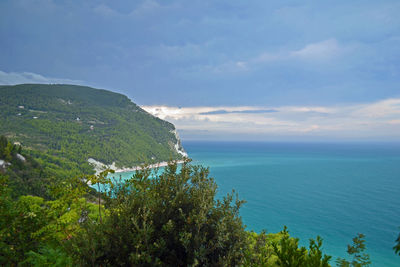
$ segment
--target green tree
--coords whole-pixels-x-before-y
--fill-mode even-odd
[[[289,233],[286,227],[284,227],[283,231],[275,234],[267,234],[264,232],[257,234],[253,232],[248,233],[248,242],[244,257],[243,266],[264,266],[262,267],[283,266],[328,267],[331,257],[322,253],[322,238],[317,236],[316,240],[310,239],[308,250],[304,247],[299,247],[299,239],[297,238],[290,237]]]
[[[41,266],[45,265],[50,266],[62,266],[64,262],[69,262],[73,259],[66,252],[71,238],[79,235],[82,230],[79,221],[84,210],[86,217],[95,220],[98,218],[97,206],[88,202],[83,197],[87,191],[87,186],[83,183],[81,178],[70,179],[54,189],[56,199],[49,201],[39,197],[33,196],[21,196],[17,199],[12,199],[12,191],[8,185],[8,178],[0,173],[0,266],[16,266],[23,263],[30,266]]]
[[[100,191],[101,193],[101,187],[103,188],[107,186],[109,186],[113,189],[114,185],[111,181],[111,179],[107,177],[109,173],[114,173],[115,171],[110,169],[106,169],[97,175],[93,175],[87,176],[87,181],[88,181],[92,184],[97,184],[97,188],[99,193],[98,196],[98,207],[99,217],[100,223],[102,223],[101,206],[102,208],[101,201],[101,196]]]
[[[352,245],[348,245],[347,252],[350,257],[352,257],[352,261],[346,261],[348,260],[342,258],[338,258],[336,262],[337,266],[344,267],[351,266],[356,267],[369,266],[371,263],[369,255],[365,252],[366,247],[364,238],[366,238],[364,234],[359,233],[353,239],[353,243]]]
[[[30,196],[22,196],[16,201],[11,198],[11,190],[8,189],[8,185],[7,178],[0,175],[0,189],[1,187],[0,197],[0,265],[16,265],[25,260],[25,254],[31,250],[35,251],[39,248],[41,241],[43,241],[45,237],[45,233],[36,233],[48,224],[47,211],[42,198]]]
[[[330,266],[329,263],[331,256],[325,255],[323,255],[321,250],[322,246],[322,239],[319,235],[318,237],[317,235],[316,240],[310,239],[310,241],[308,253],[306,260],[307,263],[306,266],[315,267],[326,267]]]
[[[45,266],[60,267],[73,266],[73,262],[71,257],[64,251],[59,247],[54,248],[46,246],[42,248],[40,248],[38,252],[33,251],[29,251],[26,255],[27,257],[23,264],[29,266],[36,266],[38,267]]]
[[[304,266],[305,262],[306,249],[303,247],[299,248],[298,245],[299,238],[290,238],[289,233],[285,225],[283,231],[281,232],[282,238],[277,242],[272,243],[272,246],[276,255],[277,255],[278,259],[277,266],[290,267]]]
[[[247,244],[246,249],[244,254],[243,265],[245,267],[256,266],[263,267],[272,266],[276,265],[277,258],[271,245],[274,239],[277,234],[267,234],[264,230],[258,234],[254,232],[248,232]]]
[[[83,224],[84,234],[77,238],[73,239],[76,258],[84,265],[101,265],[120,266],[124,265],[145,266],[236,266],[241,263],[246,242],[246,236],[239,212],[240,207],[243,202],[235,199],[233,194],[229,194],[221,200],[215,200],[216,185],[213,179],[208,177],[209,170],[203,167],[190,165],[187,159],[178,171],[177,163],[170,163],[161,175],[146,168],[139,171],[129,180],[122,184],[114,184],[108,192],[109,197],[104,198],[108,213],[101,222],[88,220]]]
[[[400,255],[400,234],[399,234],[395,242],[396,242],[396,244],[393,248],[396,254]]]
[[[10,143],[12,142],[8,142],[8,143],[4,150],[4,157],[5,161],[10,162],[13,160],[14,152],[15,152],[14,150],[15,146]]]
[[[8,143],[7,138],[5,136],[1,135],[0,138],[0,159],[3,158],[4,158],[4,152],[6,147]]]

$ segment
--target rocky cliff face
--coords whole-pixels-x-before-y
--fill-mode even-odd
[[[175,135],[176,141],[175,145],[174,143],[174,148],[178,154],[179,154],[183,157],[188,157],[188,155],[184,149],[181,143],[181,141],[178,133],[175,128],[173,131],[170,131]]]

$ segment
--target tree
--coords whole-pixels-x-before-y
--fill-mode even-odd
[[[396,254],[400,255],[400,234],[399,234],[395,242],[396,242],[396,244],[393,248]]]
[[[344,259],[340,258],[338,258],[336,262],[337,266],[344,267],[351,266],[356,267],[369,266],[371,263],[370,259],[368,254],[364,252],[366,248],[365,242],[364,238],[366,238],[364,234],[359,233],[353,239],[353,243],[352,245],[348,245],[347,252],[351,258],[352,257],[353,257],[351,261],[348,261]]]
[[[80,178],[76,178],[70,179],[54,189],[57,199],[49,201],[37,196],[21,196],[17,199],[13,199],[12,194],[12,190],[9,186],[8,178],[0,173],[0,266],[16,266],[21,264],[24,266],[69,266],[63,263],[71,262],[72,258],[66,253],[65,247],[69,246],[69,240],[74,236],[79,236],[81,229],[79,222],[82,212],[86,210],[86,216],[94,221],[98,217],[97,206],[86,201],[83,197],[88,188],[82,182]]]
[[[275,253],[278,257],[277,265],[285,267],[299,267],[305,265],[305,258],[306,250],[304,247],[298,248],[298,244],[299,238],[290,238],[289,233],[285,225],[283,230],[281,233],[283,236],[279,242],[272,243],[273,248]]]
[[[308,262],[306,266],[315,267],[326,267],[330,266],[329,263],[331,256],[325,255],[323,255],[321,250],[322,246],[322,239],[319,235],[318,237],[317,235],[316,240],[310,239],[310,243],[306,262]]]
[[[35,237],[34,234],[36,233],[48,223],[47,216],[47,211],[44,205],[44,201],[42,198],[30,196],[22,196],[15,202],[11,197],[11,191],[8,187],[8,179],[0,174],[0,259],[0,265],[8,265],[15,266],[23,261],[24,261],[26,253],[32,250],[37,250],[44,237],[44,233],[38,233]]]
[[[124,183],[116,183],[109,188],[108,195],[104,200],[108,215],[103,216],[103,222],[87,220],[83,226],[85,230],[83,235],[73,239],[75,249],[74,253],[82,265],[106,265],[119,266],[123,265],[146,266],[236,266],[241,262],[245,246],[246,236],[239,212],[240,207],[243,202],[234,197],[233,193],[228,195],[221,200],[216,200],[216,185],[213,179],[208,177],[209,170],[203,167],[190,165],[189,160],[185,160],[179,171],[176,162],[172,162],[167,166],[162,174],[158,174],[147,168],[140,170],[129,180]]]
[[[6,147],[8,143],[7,138],[5,136],[1,135],[0,138],[0,158],[4,158],[4,152]]]
[[[281,232],[282,238],[277,242],[272,243],[274,251],[278,258],[277,265],[287,267],[301,267],[305,266],[310,267],[328,267],[331,256],[325,255],[324,256],[321,250],[322,244],[322,237],[317,236],[316,240],[310,238],[309,249],[308,251],[305,247],[299,247],[298,245],[299,239],[290,237],[286,226],[285,225],[283,231]]]
[[[258,234],[254,232],[248,232],[247,234],[248,236],[246,249],[244,254],[243,265],[245,267],[257,266],[262,267],[272,266],[276,265],[277,258],[271,245],[271,244],[278,234],[267,234],[265,230]]]

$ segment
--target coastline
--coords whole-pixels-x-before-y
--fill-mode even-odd
[[[113,171],[116,173],[131,172],[143,169],[144,167],[147,168],[153,169],[155,168],[164,167],[168,165],[167,161],[160,162],[148,165],[147,166],[141,165],[129,167],[124,167],[120,168],[116,167],[115,162],[114,162],[110,165],[105,164],[92,158],[88,159],[89,164],[93,166],[96,175],[107,169],[115,170]],[[174,161],[178,164],[181,164],[185,161],[181,160]]]
[[[126,167],[120,168],[118,168],[114,170],[116,172],[114,173],[127,172],[135,171],[143,169],[143,168],[143,166],[137,166],[132,167],[128,168]],[[145,166],[144,167],[147,168],[151,168],[150,169],[162,167],[168,166],[168,162],[166,161],[162,161],[164,162],[160,162],[152,164]],[[185,161],[181,160],[177,160],[179,161],[174,161],[178,164],[181,164]]]

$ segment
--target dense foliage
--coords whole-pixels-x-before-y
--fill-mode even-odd
[[[208,177],[208,170],[198,166],[192,166],[186,161],[178,172],[176,164],[171,164],[165,168],[164,172],[151,178],[151,170],[139,171],[130,179],[121,184],[113,184],[105,200],[107,211],[102,223],[88,220],[84,225],[85,234],[71,241],[76,243],[76,247],[85,248],[76,250],[80,263],[85,265],[120,266],[124,265],[139,266],[237,266],[241,261],[243,252],[246,242],[246,237],[243,224],[239,215],[239,209],[242,202],[238,200],[233,201],[233,195],[228,195],[222,200],[215,200],[216,185],[212,179]],[[110,184],[109,180],[103,180],[103,184]]]
[[[23,195],[32,195],[42,197],[46,199],[51,199],[50,189],[49,185],[61,183],[70,177],[74,177],[80,174],[77,168],[78,165],[66,162],[59,158],[48,156],[44,157],[44,154],[38,151],[28,150],[23,149],[21,145],[12,144],[5,136],[0,136],[0,164],[0,173],[7,174],[8,180],[8,186],[12,189],[11,192],[13,198]],[[94,189],[87,188],[91,194],[95,194]]]
[[[9,185],[12,189],[13,195],[16,196],[30,194],[38,196],[46,196],[46,189],[43,185],[49,182],[48,177],[44,174],[43,169],[38,162],[28,155],[23,152],[21,146],[13,144],[3,136],[0,136],[0,159],[2,163],[0,167],[0,173],[5,172],[6,168],[9,179]]]
[[[81,228],[79,224],[79,219],[83,208],[89,211],[88,213],[95,220],[97,217],[97,207],[93,204],[89,203],[74,190],[68,190],[55,200],[47,201],[42,198],[34,196],[20,196],[16,201],[11,197],[12,193],[8,185],[7,177],[0,172],[0,266],[32,265],[37,266],[68,266],[63,264],[72,262],[72,258],[67,254],[66,243],[73,235],[79,234]]]
[[[52,161],[59,161],[82,173],[90,173],[92,169],[87,162],[87,158],[92,158],[110,165],[114,160],[117,166],[133,166],[144,161],[150,162],[151,160],[157,162],[181,158],[173,146],[179,142],[173,132],[174,126],[149,114],[129,100],[126,96],[108,91],[73,85],[54,85],[25,84],[13,86],[0,86],[0,135],[5,135],[13,141],[35,150],[35,156],[45,162]]]
[[[248,242],[243,264],[245,266],[283,266],[288,267],[303,266],[328,267],[331,256],[325,255],[321,252],[322,244],[322,240],[318,235],[316,240],[310,239],[309,249],[303,247],[299,247],[299,239],[297,238],[290,237],[288,230],[287,231],[286,225],[281,232],[276,234],[266,234],[264,231],[259,234],[252,232],[248,234]]]

